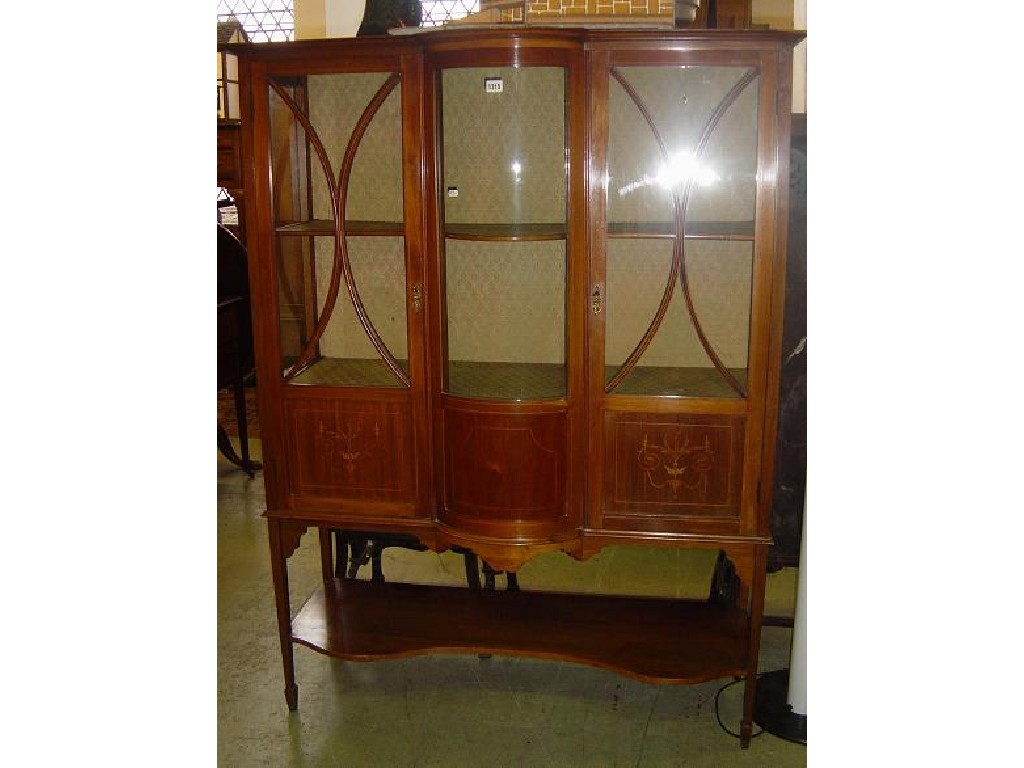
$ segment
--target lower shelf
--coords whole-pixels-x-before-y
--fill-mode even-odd
[[[588,664],[652,682],[692,683],[745,673],[747,657],[748,620],[742,610],[693,601],[531,592],[483,591],[461,588],[335,579],[316,591],[292,622],[292,641],[337,658],[363,660],[431,653],[486,653],[534,657]]]

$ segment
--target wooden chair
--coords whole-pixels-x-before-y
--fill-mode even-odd
[[[217,300],[217,391],[230,387],[232,389],[242,455],[237,454],[223,426],[218,422],[218,449],[232,463],[244,470],[251,479],[262,464],[251,459],[249,451],[244,381],[254,368],[253,343],[246,251],[237,238],[222,225],[217,224],[218,281]]]

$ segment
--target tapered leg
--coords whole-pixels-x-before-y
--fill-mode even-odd
[[[753,571],[750,588],[750,609],[749,619],[750,633],[748,645],[748,665],[744,690],[743,718],[740,731],[740,746],[745,749],[749,747],[752,731],[756,691],[759,651],[764,605],[766,555],[766,545],[760,544],[755,547]]]
[[[290,604],[287,565],[287,556],[282,545],[281,522],[276,520],[268,520],[273,582],[275,591],[277,617],[285,681],[285,697],[289,710],[296,711],[298,702],[298,689],[295,681],[290,611]]]

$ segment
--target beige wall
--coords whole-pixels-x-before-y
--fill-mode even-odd
[[[325,0],[294,0],[295,34],[295,39],[307,39],[322,38],[326,36]]]
[[[295,39],[306,39],[330,37],[350,37],[355,35],[363,16],[365,0],[294,0],[295,18]]]
[[[751,7],[752,24],[767,24],[773,29],[794,29],[794,0],[753,0]]]

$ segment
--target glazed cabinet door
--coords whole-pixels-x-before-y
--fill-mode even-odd
[[[256,178],[260,183],[260,213],[266,233],[257,252],[261,314],[259,384],[262,420],[271,422],[269,456],[280,458],[266,473],[270,506],[380,519],[429,515],[425,461],[428,448],[424,374],[420,110],[422,57],[416,53],[377,55],[364,45],[341,57],[254,64],[253,101]]]
[[[588,527],[605,531],[735,535],[762,533],[757,487],[765,406],[773,241],[775,101],[771,57],[756,51],[627,50],[610,44],[591,52],[591,202],[594,219],[590,289],[591,468]]]
[[[580,526],[582,487],[577,457],[582,435],[582,314],[573,315],[571,296],[582,291],[580,203],[583,179],[574,154],[582,150],[583,111],[575,105],[583,72],[578,47],[535,49],[525,46],[428,54],[428,99],[432,112],[436,206],[434,293],[438,297],[435,331],[437,369],[432,381],[441,523],[467,535],[538,541],[563,537]]]

